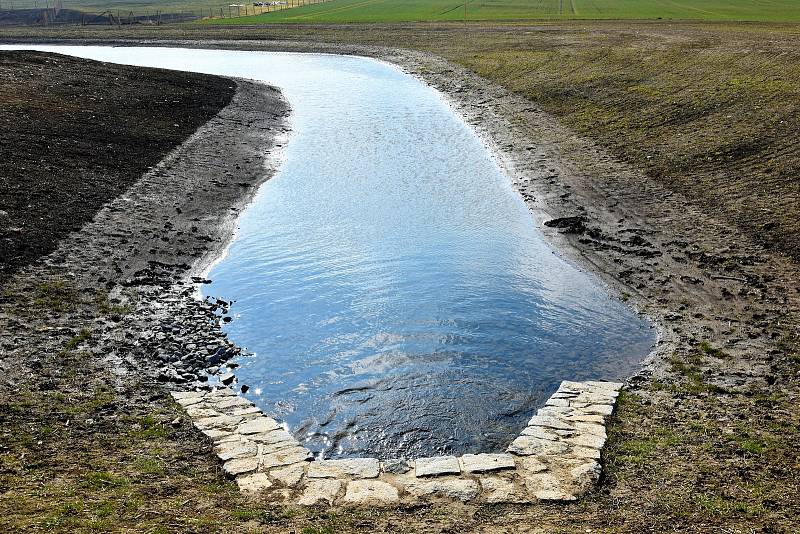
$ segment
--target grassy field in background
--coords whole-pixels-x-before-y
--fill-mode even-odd
[[[473,20],[594,19],[654,19],[740,21],[800,21],[800,0],[707,0],[696,2],[685,0],[503,0],[467,0],[466,18]],[[233,20],[215,21],[230,24],[270,23],[274,22],[319,23],[444,21],[455,21],[465,19],[464,1],[453,0],[335,0],[327,3]]]

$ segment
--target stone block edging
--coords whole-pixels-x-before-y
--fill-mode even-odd
[[[606,420],[613,412],[622,383],[594,381],[575,382],[563,381],[558,389],[537,412],[504,453],[487,453],[407,459],[350,458],[318,461],[283,426],[229,388],[200,391],[172,392],[172,396],[184,409],[196,428],[211,440],[224,472],[236,481],[241,491],[254,494],[262,492],[276,503],[347,505],[388,505],[426,500],[452,500],[464,502],[525,503],[538,500],[572,501],[593,488],[601,476],[600,454],[606,440]]]

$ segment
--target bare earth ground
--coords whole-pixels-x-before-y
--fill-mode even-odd
[[[21,392],[5,403],[0,510],[14,528],[103,528],[299,532],[449,531],[528,532],[794,532],[799,530],[797,498],[800,464],[798,416],[797,223],[797,74],[796,27],[607,25],[485,28],[465,36],[459,27],[339,28],[301,28],[212,32],[212,38],[315,38],[315,43],[247,41],[212,44],[248,48],[343,51],[391,59],[441,89],[495,146],[537,220],[580,216],[545,232],[580,264],[593,268],[625,299],[664,325],[659,351],[623,397],[604,456],[605,478],[597,492],[572,505],[427,507],[383,511],[309,510],[246,503],[221,477],[206,447],[199,446],[184,423],[170,424],[180,413],[150,384],[129,383],[96,403],[76,393],[88,379],[96,388],[106,383],[97,360],[79,354],[87,341],[59,331],[62,354],[43,355],[44,366],[65,408],[54,415],[49,394],[36,391],[35,384],[14,382]],[[498,83],[491,83],[462,68],[425,54],[353,46],[358,41],[373,45],[399,43],[436,52]],[[55,305],[48,296],[30,300],[31,291],[15,297],[16,314]],[[106,431],[65,426],[64,420],[114,422]],[[90,317],[96,299],[74,305]],[[132,396],[133,391],[153,391],[152,398]]]

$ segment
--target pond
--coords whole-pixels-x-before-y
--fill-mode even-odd
[[[211,269],[206,294],[234,301],[235,319],[225,327],[231,339],[251,352],[238,360],[238,383],[250,386],[245,396],[287,425],[309,449],[327,457],[368,456],[388,457],[502,451],[562,380],[619,379],[632,374],[655,340],[648,323],[610,295],[598,280],[566,261],[545,242],[530,213],[483,142],[435,90],[393,66],[372,59],[330,55],[160,48],[36,47],[99,60],[257,79],[279,87],[292,106],[291,129],[280,172],[262,186],[239,220],[239,230],[226,255]]]

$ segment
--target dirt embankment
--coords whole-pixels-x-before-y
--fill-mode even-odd
[[[105,203],[121,194],[176,146],[230,102],[236,86],[224,78],[106,64],[35,52],[0,51],[0,148],[0,284],[18,268],[54,250],[60,240],[70,232],[80,229]]]

